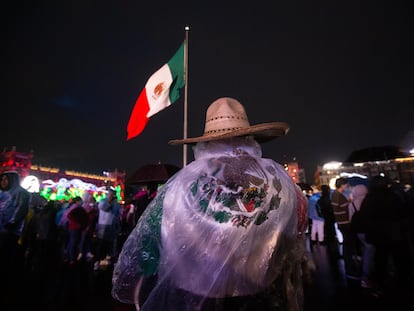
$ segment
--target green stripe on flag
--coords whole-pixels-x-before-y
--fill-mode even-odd
[[[185,85],[184,66],[184,41],[180,47],[172,58],[167,63],[169,67],[173,81],[170,87],[169,98],[171,103],[174,103],[180,96],[179,90]]]

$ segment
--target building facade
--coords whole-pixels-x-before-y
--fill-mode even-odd
[[[124,195],[124,186],[125,172],[118,172],[117,170],[110,172],[105,172],[101,175],[43,166],[31,163],[34,157],[33,152],[18,152],[14,146],[9,150],[4,150],[0,154],[0,173],[7,171],[16,171],[20,177],[24,187],[31,192],[39,192],[48,199],[68,199],[69,197],[80,196],[86,191],[91,192],[98,200],[104,197],[108,189],[111,187],[117,190],[118,198],[122,202]]]
[[[402,184],[414,185],[414,156],[410,156],[408,157],[391,159],[387,160],[371,161],[355,163],[349,163],[333,162],[327,163],[317,169],[319,176],[315,180],[315,185],[330,184],[332,179],[336,179],[340,176],[350,174],[356,174],[368,177],[376,176],[381,174],[387,177],[391,180],[400,182]]]

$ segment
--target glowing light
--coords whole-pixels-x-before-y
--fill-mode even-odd
[[[58,173],[59,171],[59,169],[57,168],[47,167],[43,166],[39,166],[35,164],[32,164],[30,168],[31,170],[35,170],[43,172]]]
[[[339,169],[342,165],[342,162],[333,161],[331,162],[325,163],[323,166],[323,170],[335,170]]]
[[[30,175],[28,176],[26,176],[21,183],[21,186],[28,191],[32,193],[36,192],[37,193],[38,193],[40,188],[40,184],[39,180],[36,176]]]
[[[109,180],[111,181],[115,181],[115,178],[112,178],[110,177],[108,172],[103,172],[103,174],[107,176],[104,176],[91,174],[74,171],[68,170],[66,170],[65,173],[67,175],[75,176],[77,177],[81,177],[99,180],[105,181]]]
[[[91,183],[86,183],[79,179],[75,179],[69,180],[65,178],[61,178],[59,181],[55,182],[49,179],[45,180],[41,183],[40,195],[44,197],[49,200],[68,200],[75,197],[82,197],[87,192],[91,193],[94,197],[97,202],[98,202],[105,198],[108,192],[107,188],[104,186],[98,187]],[[116,192],[118,200],[121,200],[121,187],[122,186],[118,185],[113,188]]]
[[[339,176],[335,176],[337,177],[334,177],[329,180],[329,187],[332,189],[336,189],[336,188],[335,184],[336,180]]]
[[[368,177],[364,175],[356,173],[348,173],[344,172],[340,174],[341,177],[345,177],[349,178],[356,177],[364,179],[368,179]]]
[[[363,167],[364,165],[364,163],[354,163],[353,166],[356,167]]]

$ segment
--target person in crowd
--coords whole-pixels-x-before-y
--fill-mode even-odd
[[[357,184],[353,186],[350,186],[350,198],[349,207],[348,205],[349,218],[352,219],[353,215],[358,211],[359,211],[363,200],[365,197],[368,191],[368,189],[367,185],[363,184]]]
[[[317,203],[320,197],[320,192],[315,192],[308,197],[308,218],[310,219],[311,225],[310,236],[311,244],[324,244],[325,240],[324,231],[324,219],[322,215],[321,208]]]
[[[114,221],[113,225],[114,229],[114,238],[113,242],[112,251],[109,255],[109,258],[105,258],[110,261],[109,262],[109,263],[113,263],[117,260],[119,253],[121,247],[125,241],[125,240],[122,236],[122,205],[118,203],[119,205],[119,213],[114,217]]]
[[[325,243],[327,247],[330,262],[333,268],[337,268],[337,261],[340,257],[339,252],[339,242],[337,238],[336,229],[336,225],[334,213],[333,208],[331,202],[331,188],[327,185],[321,185],[320,197],[317,202],[320,207],[321,213],[324,220],[324,231]]]
[[[358,216],[362,203],[368,191],[368,187],[363,184],[359,184],[352,187],[351,192],[352,200],[349,205],[349,210],[351,221],[351,228],[357,235],[361,249],[360,249],[362,256],[361,279],[361,287],[366,288],[374,288],[374,283],[373,278],[374,266],[375,246],[367,241],[364,226],[359,226],[357,218],[353,215]]]
[[[414,189],[410,184],[406,184],[402,185],[399,180],[394,180],[391,186],[392,190],[400,197],[403,203],[404,209],[406,212],[407,216],[403,225],[405,229],[403,233],[407,235],[404,238],[406,241],[409,254],[407,254],[407,258],[414,260],[414,226],[412,225],[414,222]]]
[[[57,206],[58,202],[54,201],[39,200],[39,202],[33,206],[33,215],[28,228],[28,240],[26,252],[27,268],[36,276],[37,280],[52,279],[59,259],[57,255],[57,235],[58,231],[55,221],[57,210]]]
[[[351,229],[350,223],[349,204],[352,198],[348,198],[345,194],[348,190],[349,186],[348,179],[344,177],[338,177],[335,182],[335,189],[331,197],[331,202],[333,209],[336,222],[343,238],[342,247],[342,254],[344,261],[345,272],[347,279],[356,280],[360,278],[357,267],[354,261],[354,256],[356,252],[357,238],[356,234]]]
[[[22,249],[27,251],[29,235],[29,228],[30,226],[35,213],[36,209],[45,205],[47,201],[46,199],[41,196],[37,193],[30,193],[29,196],[29,208],[25,218],[24,223],[23,229],[18,241],[18,243],[22,248]],[[26,256],[28,254],[25,254],[25,258]]]
[[[135,220],[135,206],[134,202],[133,197],[127,197],[129,198],[125,198],[125,202],[121,205],[122,209],[121,216],[121,230],[119,236],[119,240],[117,244],[118,253],[124,243],[126,239],[135,226],[136,225]]]
[[[405,238],[407,229],[406,222],[409,213],[400,195],[393,191],[390,180],[386,177],[379,175],[370,179],[368,192],[365,197],[361,205],[360,212],[360,218],[361,226],[365,226],[366,240],[375,246],[375,261],[374,276],[378,287],[374,290],[381,295],[392,280],[394,283],[393,287],[399,288],[402,292],[407,293],[411,290],[411,299],[414,292],[413,281],[413,262],[408,250]]]
[[[376,293],[382,294],[386,283],[390,276],[390,258],[394,263],[398,263],[398,258],[394,257],[396,251],[399,247],[401,238],[400,233],[401,225],[405,216],[403,208],[403,203],[400,197],[392,191],[390,181],[384,176],[379,175],[370,178],[367,194],[361,204],[360,210],[358,214],[358,226],[365,235],[367,242],[375,246],[374,264],[374,272],[372,278],[378,286],[374,289]],[[404,273],[402,270],[397,273]]]
[[[136,225],[135,218],[135,211],[136,207],[132,198],[126,198],[123,207],[123,217],[122,215],[123,231],[122,229],[124,241],[123,241],[124,243],[127,236],[128,236],[135,226]]]
[[[20,186],[20,178],[17,172],[13,171],[7,171],[0,175],[0,186],[5,197],[8,197],[12,204],[5,204],[6,208],[3,210],[2,217],[2,223],[1,227],[2,233],[1,245],[10,244],[17,244],[18,239],[22,233],[24,225],[25,218],[29,210],[30,194],[24,188]]]
[[[94,256],[93,245],[93,236],[94,236],[99,213],[98,206],[96,200],[92,194],[86,191],[82,197],[82,206],[86,212],[88,221],[86,226],[83,230],[81,235],[81,239],[79,247],[79,252],[77,260],[79,261],[84,258],[88,261],[92,260]]]
[[[7,192],[2,190],[4,189],[0,185],[0,232],[4,233],[6,230],[6,226],[8,222],[8,220],[11,216],[13,211],[13,203],[11,195]]]
[[[306,250],[305,237],[307,222],[307,199],[281,165],[270,159],[263,158],[260,144],[285,135],[290,127],[284,121],[250,125],[243,105],[235,99],[226,97],[215,100],[207,109],[204,135],[198,137],[169,141],[172,145],[192,143],[195,160],[182,169],[161,187],[125,243],[114,268],[112,294],[114,298],[124,303],[136,304],[142,310],[302,310],[304,277],[314,263]]]
[[[82,205],[82,197],[75,197],[72,202],[67,215],[68,224],[67,228],[68,228],[69,239],[67,245],[66,256],[67,262],[71,265],[75,264],[79,254],[80,250],[80,244],[83,230],[85,229],[88,223],[88,217],[86,212]]]
[[[31,264],[33,251],[36,238],[34,227],[35,217],[37,212],[43,208],[46,204],[47,200],[37,193],[30,193],[29,206],[29,210],[26,216],[24,225],[23,230],[18,242],[25,250],[25,266],[30,265]]]
[[[24,248],[18,242],[23,230],[26,216],[29,210],[30,193],[20,185],[20,178],[17,172],[13,171],[6,171],[0,175],[1,202],[0,205],[0,276],[5,287],[9,290],[16,290],[15,286],[21,277],[23,272],[24,262]]]
[[[111,261],[117,258],[113,258],[116,253],[116,246],[118,235],[120,228],[120,221],[122,208],[117,199],[116,191],[111,188],[108,192],[107,197],[100,201],[98,205],[99,211],[98,220],[96,228],[96,233],[97,241],[94,268],[96,270],[100,269],[101,264],[105,265],[109,265]]]
[[[407,236],[408,249],[410,258],[414,258],[414,226],[412,225],[414,222],[414,188],[411,184],[406,184],[404,187],[404,192],[406,193],[407,203],[408,216],[406,222],[407,220],[408,228],[408,238]]]
[[[67,244],[69,239],[68,226],[68,222],[67,215],[71,206],[73,202],[73,198],[72,197],[68,199],[63,199],[59,202],[61,203],[57,212],[55,222],[58,228],[58,239],[57,243],[58,247],[58,252],[62,261],[66,259]]]
[[[158,186],[157,183],[149,183],[148,185],[144,186],[140,189],[134,197],[135,212],[134,215],[134,223],[136,224],[148,205],[150,203],[157,193]]]
[[[399,236],[398,241],[392,255],[394,259],[397,278],[397,280],[405,290],[410,292],[410,299],[412,304],[414,300],[414,264],[413,266],[414,258],[414,242],[413,238],[414,228],[413,224],[414,220],[414,198],[407,188],[401,184],[399,180],[394,180],[391,184],[390,188],[400,199],[402,206],[401,211],[404,216],[400,219],[402,220],[397,222],[396,226],[398,226],[399,232]],[[396,234],[394,238],[398,237]]]
[[[58,227],[64,226],[66,224],[67,218],[67,211],[71,203],[72,199],[71,197],[69,200],[61,199],[59,208],[57,212],[55,222]]]

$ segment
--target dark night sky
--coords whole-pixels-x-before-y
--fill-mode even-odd
[[[239,99],[246,108],[251,124],[275,121],[289,122],[291,129],[288,135],[263,145],[263,155],[280,163],[295,159],[305,168],[309,183],[317,166],[331,160],[343,161],[352,151],[373,146],[400,145],[407,134],[414,129],[413,80],[413,12],[405,1],[248,1],[192,2],[150,1],[90,1],[15,1],[2,6],[2,95],[1,148],[16,146],[18,151],[34,150],[34,163],[94,173],[116,169],[130,173],[142,165],[159,162],[182,165],[182,147],[167,145],[169,140],[183,137],[183,96],[170,107],[153,116],[143,134],[126,142],[126,126],[135,101],[150,76],[172,56],[185,37],[184,26],[189,24],[188,137],[201,135],[204,128],[205,109],[218,97],[229,96]],[[193,160],[190,148],[189,161]]]

